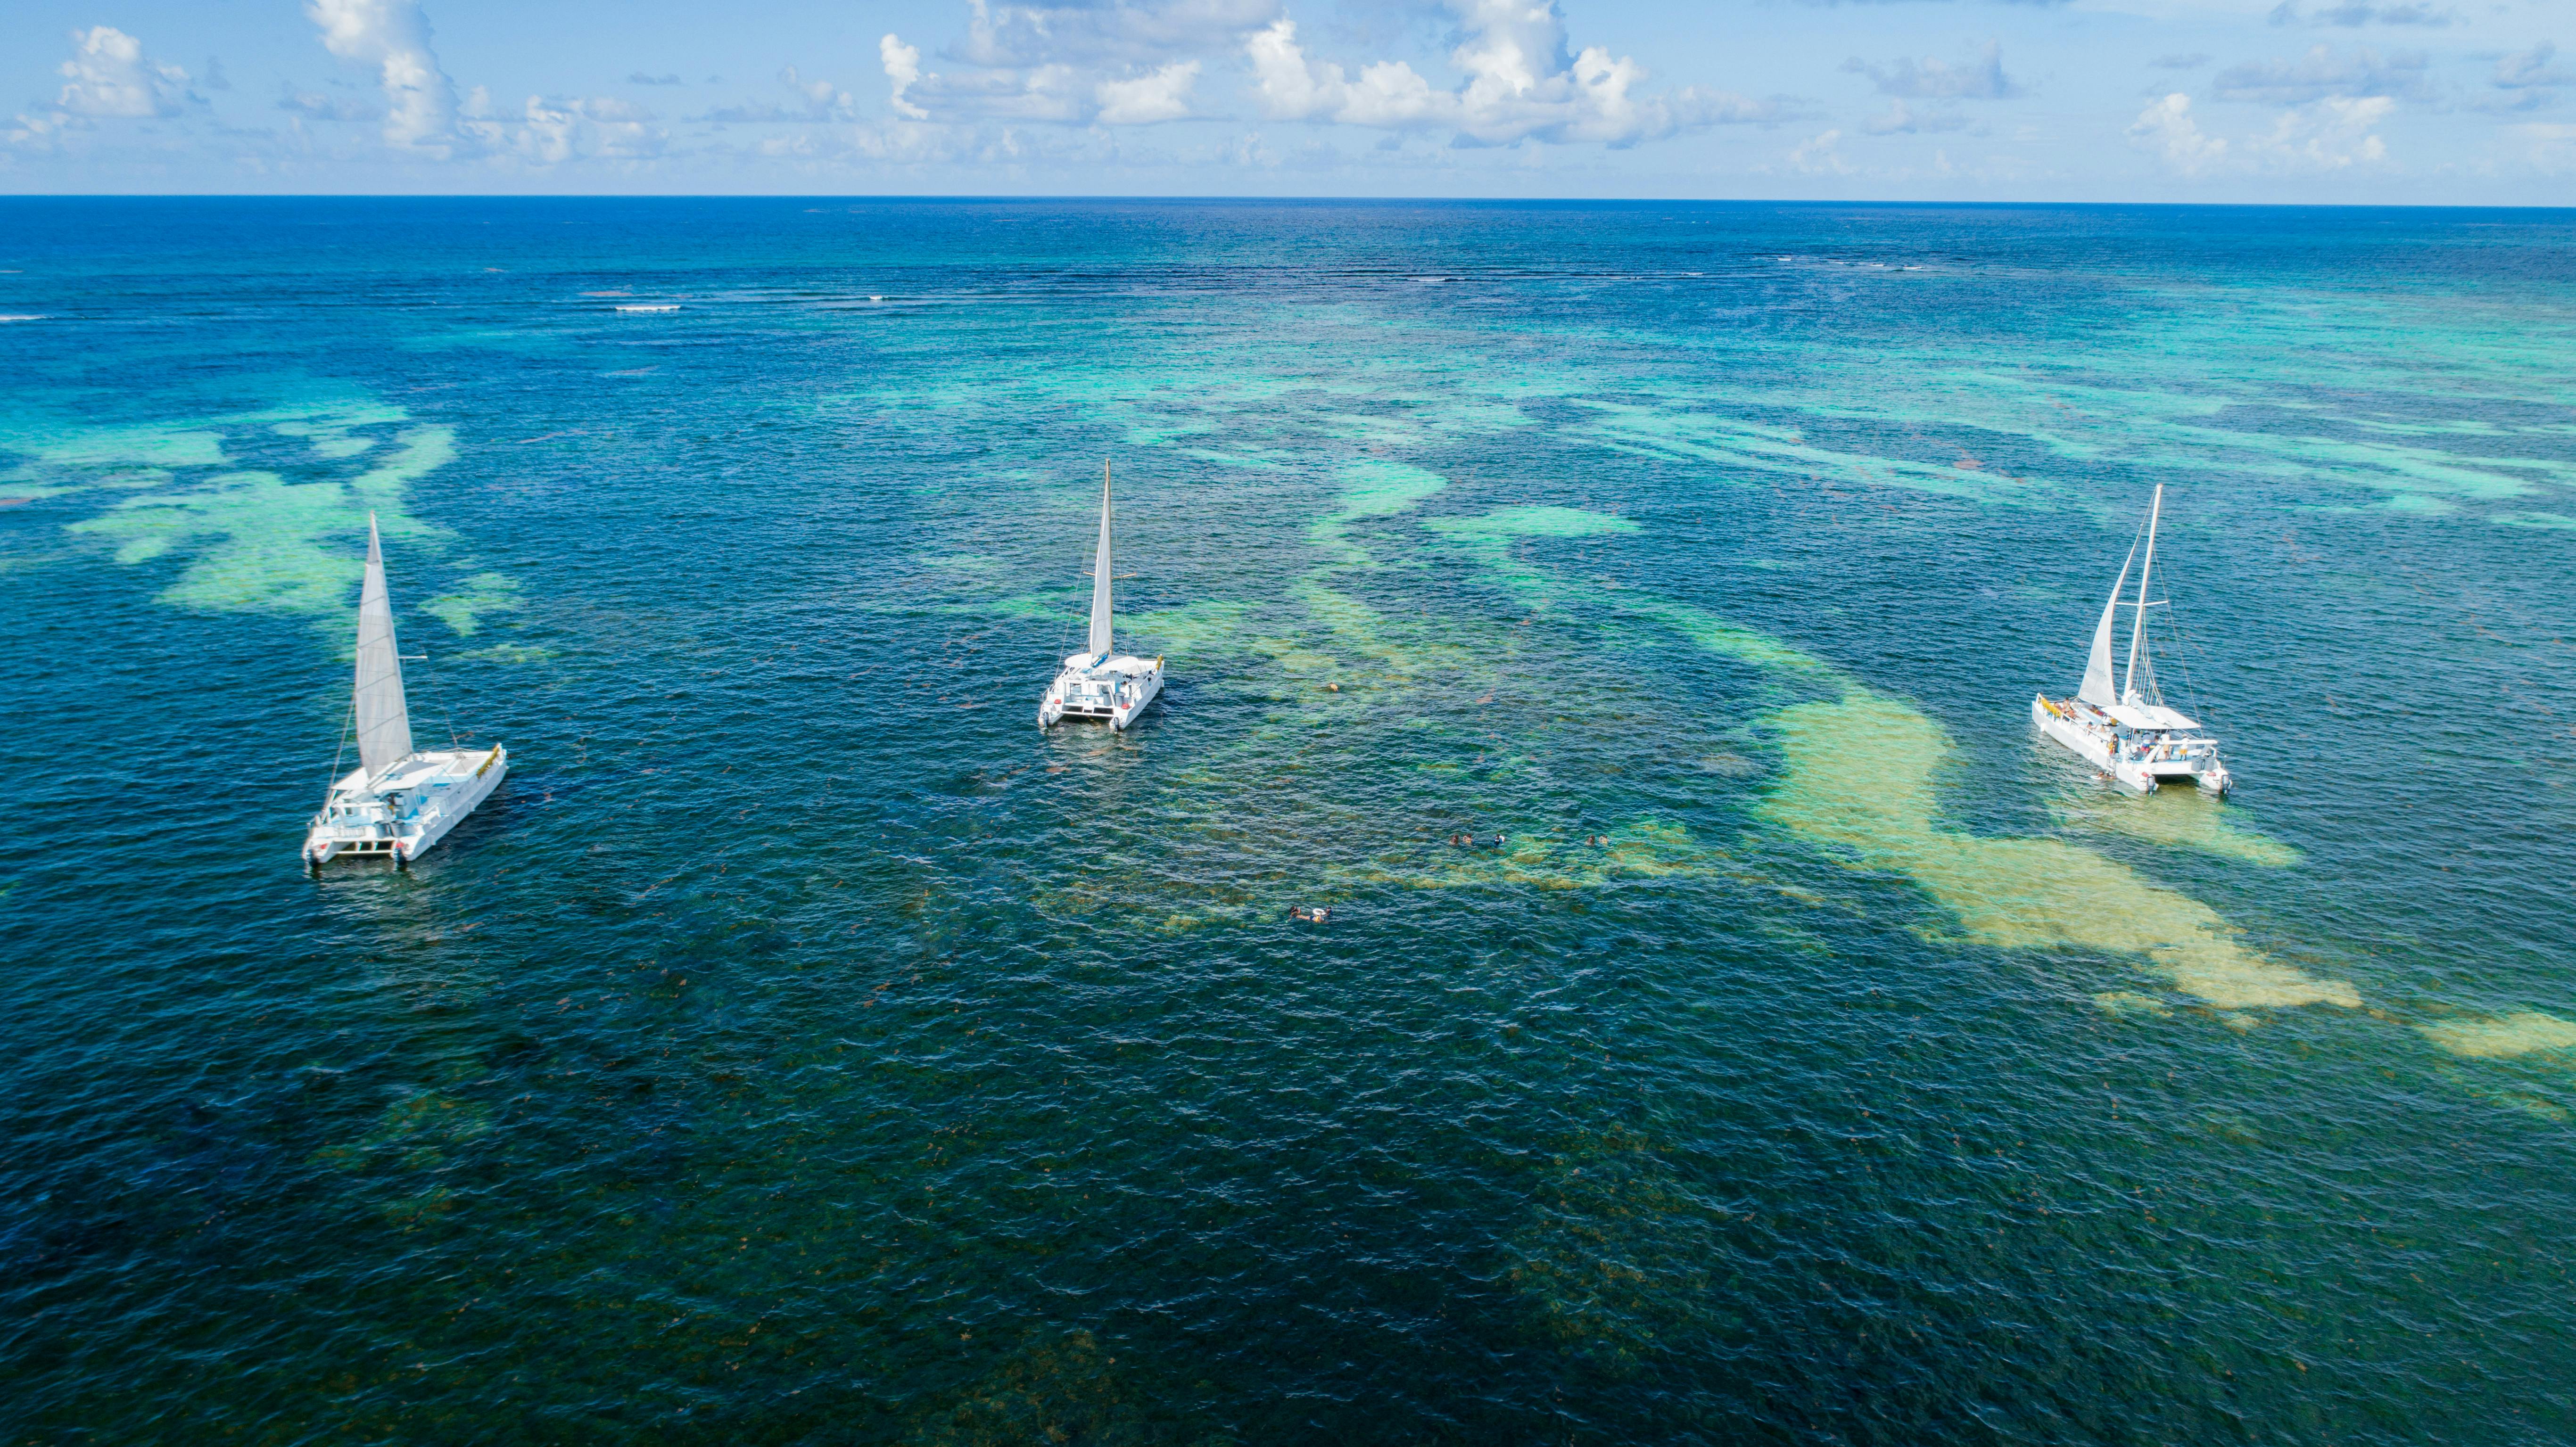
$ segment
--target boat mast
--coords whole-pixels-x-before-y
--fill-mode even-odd
[[[2125,702],[2136,702],[2135,673],[2142,646],[2149,577],[2151,572],[2157,524],[2160,514],[2162,486],[2160,482],[2156,487],[2148,532],[2145,558],[2142,566],[2133,622],[2132,642],[2123,683],[2122,695]]]

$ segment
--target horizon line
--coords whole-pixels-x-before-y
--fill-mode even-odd
[[[2002,209],[2032,207],[2080,209],[2375,211],[2449,211],[2576,212],[2576,204],[2509,203],[2178,201],[2124,200],[1938,200],[1875,198],[1727,197],[1555,197],[1315,194],[943,192],[914,193],[746,192],[449,192],[441,191],[349,192],[0,192],[0,203],[34,201],[765,201],[1018,203],[1039,202],[1252,204],[1256,203],[1522,206],[1858,206],[1898,209]]]

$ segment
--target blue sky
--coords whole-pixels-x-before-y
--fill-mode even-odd
[[[0,192],[1217,194],[2576,204],[2576,0],[1438,0],[1171,0],[626,3],[575,5],[479,0],[11,0],[0,27]]]

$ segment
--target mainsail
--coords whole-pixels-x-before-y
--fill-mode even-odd
[[[369,545],[357,632],[355,690],[355,718],[362,763],[371,776],[410,756],[413,750],[392,615],[374,516],[371,512]]]
[[[2103,611],[2093,640],[2085,674],[2077,696],[2081,701],[2106,708],[2118,702],[2114,689],[2112,652],[2115,616],[2130,564],[2136,559],[2135,542]]]
[[[1087,650],[1096,659],[1105,659],[1112,650],[1112,562],[1109,465],[1104,461],[1103,505],[1095,565],[1095,581],[1090,614]]]

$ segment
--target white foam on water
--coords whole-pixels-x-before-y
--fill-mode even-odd
[[[616,311],[622,313],[667,313],[679,311],[680,307],[675,304],[623,304],[615,307]]]
[[[32,321],[45,319],[43,314],[0,314],[0,323]]]

